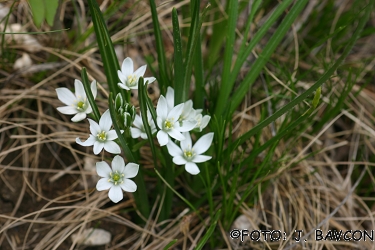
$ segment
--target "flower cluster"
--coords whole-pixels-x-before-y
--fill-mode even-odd
[[[200,132],[209,124],[210,116],[202,114],[202,110],[194,110],[192,100],[174,106],[174,90],[169,86],[165,96],[161,95],[156,108],[156,122],[152,118],[151,113],[147,109],[147,121],[153,135],[156,134],[160,146],[166,146],[176,165],[184,165],[187,172],[194,175],[198,174],[200,171],[196,163],[208,161],[212,156],[201,155],[208,150],[213,140],[213,132],[202,136],[193,146],[190,131]],[[138,186],[130,178],[136,177],[140,165],[133,163],[125,164],[124,160],[120,155],[121,149],[115,141],[118,137],[116,131],[111,128],[113,123],[109,110],[105,110],[98,123],[88,117],[89,127],[91,133],[86,141],[82,142],[80,138],[76,137],[76,143],[82,146],[93,146],[93,153],[97,155],[104,150],[112,154],[116,154],[112,162],[112,168],[104,161],[96,163],[96,171],[101,178],[98,182],[96,187],[98,191],[109,190],[108,195],[111,200],[116,203],[123,199],[123,190],[129,192],[135,192]],[[75,116],[70,120],[77,122],[84,120],[92,111],[90,104],[81,81],[75,80],[74,84],[75,88],[74,95],[68,88],[57,88],[56,92],[59,100],[68,106],[56,108],[62,113]],[[136,114],[134,106],[123,100],[121,94],[117,94],[115,101],[116,123],[122,128],[121,133],[128,128],[132,138],[148,139],[141,116]],[[146,70],[146,64],[134,71],[133,60],[127,57],[123,62],[118,74],[119,80],[118,87],[127,90],[138,89],[139,78],[143,76]],[[96,80],[90,84],[92,95],[95,99],[97,95]],[[157,79],[147,76],[144,80],[146,84],[152,83]]]

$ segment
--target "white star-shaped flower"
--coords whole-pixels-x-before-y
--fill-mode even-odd
[[[99,121],[99,124],[92,120],[88,118],[90,125],[90,130],[91,134],[87,140],[83,142],[78,138],[76,138],[76,142],[80,145],[85,146],[93,146],[93,150],[95,155],[99,154],[103,148],[108,152],[114,154],[118,154],[122,152],[118,144],[113,141],[118,138],[115,130],[110,130],[111,126],[112,126],[112,122],[109,110],[104,112]]]
[[[96,163],[96,170],[99,176],[102,177],[97,183],[96,188],[99,191],[101,191],[109,189],[108,195],[111,200],[116,203],[123,199],[123,190],[127,192],[134,192],[137,190],[137,186],[133,181],[128,178],[134,178],[137,174],[139,169],[139,165],[134,163],[129,163],[125,166],[123,158],[117,155],[114,158],[112,162],[112,170],[107,163],[103,161]]]
[[[157,134],[157,138],[161,147],[167,144],[169,140],[169,136],[175,139],[180,140],[185,140],[185,137],[180,132],[186,132],[191,130],[195,127],[196,123],[195,121],[186,121],[182,123],[179,122],[179,118],[182,112],[184,107],[183,103],[176,106],[169,110],[166,98],[161,95],[158,102],[157,107],[157,124],[160,129]]]
[[[167,145],[168,151],[171,156],[173,156],[173,162],[177,165],[185,165],[185,169],[189,174],[195,175],[199,173],[200,171],[196,163],[201,163],[209,160],[212,158],[211,156],[201,155],[208,150],[211,145],[213,139],[214,133],[211,132],[203,136],[196,142],[194,146],[192,145],[192,141],[189,133],[183,133],[185,140],[180,142],[180,148],[175,143],[170,140]]]
[[[121,70],[122,71],[118,70],[118,76],[121,82],[122,83],[117,83],[120,88],[128,90],[133,89],[138,89],[138,81],[141,76],[142,78],[148,65],[144,65],[139,68],[135,71],[134,72],[134,67],[133,62],[131,58],[127,57],[123,62],[122,65]],[[152,83],[157,79],[154,77],[145,77],[144,80],[145,84],[148,80],[148,83]]]
[[[87,98],[83,85],[81,81],[76,79],[74,83],[75,87],[75,95],[69,89],[65,88],[57,88],[56,90],[58,98],[61,102],[69,106],[59,107],[56,109],[63,114],[71,115],[75,114],[75,116],[71,119],[74,123],[82,120],[86,118],[86,114],[92,113],[92,109]],[[94,80],[91,84],[91,90],[95,100],[97,94],[97,90],[96,81]]]
[[[141,137],[142,139],[146,139],[148,138],[146,133],[145,130],[142,119],[140,115],[136,115],[133,124],[136,127],[131,127],[130,130],[132,138],[136,138]],[[153,120],[152,119],[150,112],[147,110],[147,116],[149,125],[151,129],[151,133],[153,134],[157,131]]]

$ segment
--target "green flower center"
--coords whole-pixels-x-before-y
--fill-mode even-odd
[[[193,150],[184,150],[184,152],[183,152],[186,159],[190,160],[191,159],[195,156],[195,152],[194,154]]]
[[[166,120],[164,124],[164,127],[169,130],[172,129],[173,129],[174,122],[170,120]]]
[[[106,132],[105,131],[101,131],[101,132],[97,134],[97,137],[99,141],[106,141]]]
[[[137,83],[137,77],[133,75],[129,75],[127,78],[127,81],[128,85],[133,86],[135,86]]]
[[[85,111],[87,107],[87,105],[85,101],[86,100],[81,100],[77,102],[76,106],[77,110],[81,111]]]
[[[123,183],[124,175],[124,174],[117,172],[119,171],[115,171],[110,173],[110,179],[108,181],[113,183],[115,185],[121,184]]]

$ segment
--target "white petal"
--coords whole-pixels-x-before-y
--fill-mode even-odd
[[[138,77],[136,78],[143,77],[144,74],[146,70],[147,66],[148,65],[144,65],[142,66],[135,71],[134,74],[135,75]]]
[[[78,98],[82,98],[86,97],[86,94],[84,89],[83,84],[80,80],[76,79],[75,80],[74,84],[75,86],[75,94],[77,98],[78,100]]]
[[[118,86],[123,89],[127,90],[131,90],[130,89],[127,85],[120,83],[118,83]]]
[[[121,150],[118,144],[113,141],[106,141],[104,144],[104,149],[108,152],[114,154],[120,154],[121,152]]]
[[[141,133],[140,135],[142,139],[146,140],[147,138],[148,140],[148,137],[146,133]]]
[[[86,117],[86,113],[84,112],[80,112],[78,113],[70,119],[72,120],[70,121],[77,122],[84,120]]]
[[[161,129],[163,128],[163,121],[161,117],[157,117],[157,119],[156,119],[158,127]]]
[[[168,87],[167,90],[166,94],[166,98],[168,106],[168,109],[171,110],[174,106],[174,89],[170,87]]]
[[[95,136],[99,133],[101,132],[100,126],[93,120],[88,118],[88,119],[90,126],[90,130],[91,134]]]
[[[94,136],[90,135],[88,139],[84,142],[81,141],[80,138],[76,138],[76,143],[82,146],[90,146],[94,145],[95,141],[96,143],[96,138]]]
[[[78,113],[77,109],[75,107],[71,106],[66,106],[62,107],[57,107],[57,110],[63,114],[70,115],[72,115]]]
[[[175,118],[173,119],[176,121],[177,121],[181,114],[184,107],[184,103],[182,103],[178,105],[173,108],[169,113],[167,117],[169,119]]]
[[[189,162],[188,161],[185,165],[185,170],[189,173],[193,175],[198,175],[196,174],[200,173],[200,171],[198,167],[195,163]]]
[[[211,156],[201,155],[195,155],[195,156],[192,160],[192,162],[199,163],[205,162],[211,159],[212,158]]]
[[[91,89],[94,99],[96,98],[97,94],[97,85],[96,80],[93,80],[91,84]]]
[[[144,80],[145,83],[148,82],[148,84],[152,83],[157,79],[154,77],[145,77]]]
[[[160,130],[157,134],[157,138],[160,145],[160,146],[164,146],[168,143],[169,139],[169,138],[168,134],[163,131]]]
[[[115,130],[111,130],[107,132],[107,140],[111,141],[116,139],[118,138],[117,134]]]
[[[186,140],[185,139],[185,138],[177,129],[173,129],[171,130],[170,130],[167,132],[171,137],[180,141]]]
[[[112,171],[108,164],[106,162],[102,161],[101,162],[97,162],[96,164],[96,168],[97,174],[101,177],[108,178],[109,180],[110,174]]]
[[[112,125],[112,122],[109,109],[105,111],[101,117],[99,121],[99,125],[101,129],[102,130],[103,130],[107,132],[109,131]]]
[[[183,152],[180,147],[178,147],[175,143],[170,140],[166,146],[167,146],[168,151],[170,155],[174,157],[178,155],[182,155],[183,153]]]
[[[125,58],[122,64],[121,70],[123,75],[126,77],[129,75],[133,74],[134,66],[133,67],[133,62],[131,58],[127,57],[128,58]]]
[[[92,113],[92,109],[89,103],[88,104],[88,105],[85,111],[82,111],[87,114],[88,114]]]
[[[117,186],[113,185],[110,189],[108,195],[112,202],[117,203],[121,200],[123,199],[123,194],[122,190],[120,186]]]
[[[183,132],[187,132],[193,130],[197,123],[196,121],[183,121],[182,124],[183,125],[178,128],[179,130],[179,131]]]
[[[136,115],[133,123],[135,127],[136,126],[138,128],[142,128],[143,126],[143,124],[142,119],[140,115]]]
[[[125,176],[125,178],[132,178],[136,176],[139,170],[139,165],[134,163],[128,163],[125,167],[125,169],[123,173]]]
[[[100,153],[104,147],[104,143],[103,142],[95,141],[93,148],[94,154],[96,155]]]
[[[56,90],[58,98],[60,101],[69,106],[70,105],[74,104],[75,100],[76,102],[76,98],[75,96],[69,89],[65,88],[57,88]]]
[[[187,160],[180,155],[173,157],[173,162],[177,165],[183,165],[187,163]]]
[[[135,192],[137,190],[137,186],[134,181],[127,179],[126,178],[122,184],[120,184],[120,185],[123,190],[127,192]]]
[[[159,98],[156,111],[157,111],[157,116],[163,119],[164,121],[167,117],[168,113],[168,107],[167,102],[164,96],[162,94]]]
[[[114,171],[119,171],[117,172],[122,173],[124,172],[125,164],[124,160],[121,156],[117,155],[113,158],[111,165],[112,167],[113,172]]]
[[[106,190],[112,187],[113,185],[112,183],[108,181],[108,178],[101,178],[98,182],[96,186],[96,188],[99,192],[100,191]]]
[[[199,155],[207,151],[209,148],[211,146],[214,134],[215,133],[211,132],[203,136],[197,141],[193,147],[194,152],[198,155]]]
[[[192,142],[190,134],[188,132],[184,132],[183,134],[185,138],[185,140],[182,140],[180,144],[181,146],[182,151],[187,150],[191,151],[192,147]]]
[[[141,131],[137,128],[135,128],[131,127],[130,130],[132,138],[135,138],[133,139],[140,137],[141,135]]]
[[[209,115],[205,115],[202,119],[201,121],[200,130],[204,129],[208,124],[210,120],[211,117]]]

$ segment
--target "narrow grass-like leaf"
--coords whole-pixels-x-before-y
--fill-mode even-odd
[[[168,250],[179,240],[175,239],[173,240],[164,247],[163,250]]]
[[[161,91],[161,93],[165,93],[168,86],[169,81],[168,74],[168,70],[166,60],[164,44],[162,38],[159,21],[158,20],[158,16],[156,8],[156,5],[154,0],[149,0],[150,4],[151,11],[152,17],[152,21],[153,25],[156,44],[156,49],[158,56],[158,60],[160,75],[159,87]]]
[[[183,102],[183,92],[184,86],[185,70],[183,62],[182,46],[181,37],[178,18],[177,11],[174,7],[172,13],[173,34],[174,46],[174,74],[173,78],[175,94],[174,99],[175,105],[177,105]]]
[[[144,78],[140,76],[138,83],[138,95],[141,114],[143,125],[149,141],[153,157],[154,163],[154,167],[157,167],[156,151],[153,138],[152,133],[150,126],[148,122],[147,109],[147,100],[146,102],[147,91],[146,87],[144,83]]]
[[[201,239],[198,243],[195,249],[196,250],[201,250],[204,246],[213,233],[216,227],[216,226],[221,214],[221,209],[219,209],[216,214],[214,218],[213,219],[212,223],[208,229],[206,233]]]
[[[93,0],[88,0],[88,3],[90,10],[94,27],[99,48],[102,59],[105,72],[110,91],[116,96],[119,91],[128,103],[130,99],[130,92],[125,92],[125,90],[121,89],[117,85],[119,81],[117,71],[119,70],[119,66],[117,57],[115,53],[113,44],[111,39],[102,14],[99,8],[97,1]]]
[[[194,66],[195,85],[194,100],[194,108],[199,109],[203,109],[204,105],[205,89],[204,70],[202,53],[201,46],[197,45],[195,50],[193,62]],[[198,37],[198,44],[201,44],[201,36],[199,32]]]
[[[335,62],[333,66],[326,71],[320,79],[307,90],[303,93],[281,108],[275,112],[275,113],[258,124],[249,131],[236,140],[226,151],[231,153],[234,149],[233,145],[239,145],[243,143],[256,133],[258,133],[265,127],[298,104],[300,103],[315,91],[327,81],[331,77],[347,56],[350,52],[361,33],[368,19],[370,11],[373,5],[373,0],[366,9],[365,7],[365,13],[362,18],[359,19],[359,23],[356,30],[352,36],[348,44],[345,48],[341,55]]]
[[[96,122],[99,122],[100,118],[100,114],[99,110],[92,93],[91,89],[91,85],[88,79],[86,68],[82,68],[81,75],[82,80],[85,92],[93,112]]]
[[[250,54],[254,48],[260,41],[263,37],[269,30],[271,26],[275,23],[278,18],[293,1],[294,0],[286,0],[281,2],[274,12],[270,17],[262,26],[254,36],[251,40],[248,46],[244,50],[239,51],[237,60],[230,75],[230,80],[227,82],[222,82],[222,86],[220,88],[219,97],[216,106],[215,113],[217,116],[222,114],[226,106],[227,102],[222,100],[228,100],[236,79],[238,75],[243,64]],[[253,74],[254,65],[248,75]],[[247,91],[250,86],[249,85],[245,92],[247,93]],[[265,65],[261,65],[260,69]],[[260,70],[256,75],[257,76],[259,74]],[[266,49],[262,50],[265,51]]]

